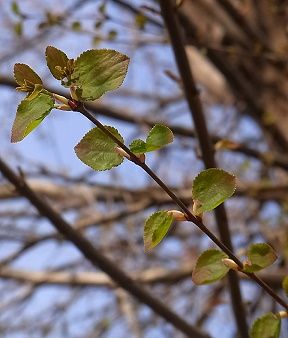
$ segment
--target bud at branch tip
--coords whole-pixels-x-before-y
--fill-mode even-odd
[[[58,104],[54,105],[54,109],[55,108],[59,110],[67,111],[71,111],[71,107],[65,104],[61,105],[56,105]]]
[[[145,161],[146,157],[144,153],[140,153],[142,154],[137,154],[134,156],[138,157],[141,163],[145,163]]]
[[[176,221],[187,221],[187,219],[184,213],[180,211],[176,210],[169,210],[168,213],[172,215],[173,219]]]
[[[231,259],[227,258],[223,258],[222,261],[224,265],[230,269],[237,271],[239,271],[239,266]]]
[[[53,96],[55,100],[66,105],[70,104],[68,103],[69,101],[66,97],[53,93]]]
[[[286,311],[279,311],[278,314],[281,318],[288,318],[288,312]]]

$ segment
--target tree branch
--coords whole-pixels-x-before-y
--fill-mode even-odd
[[[170,36],[172,46],[183,85],[183,89],[187,100],[197,133],[201,149],[203,160],[206,168],[216,167],[217,165],[214,158],[213,148],[207,128],[202,105],[200,100],[199,95],[189,63],[180,31],[179,25],[175,15],[175,1],[173,7],[171,0],[160,0],[160,5],[163,18]],[[235,271],[230,271],[228,275],[230,288],[230,292],[234,314],[234,317],[237,324],[238,330],[242,338],[247,338],[249,337],[244,305],[243,305],[238,276]],[[227,217],[224,205],[221,205],[215,209],[215,216],[221,240],[229,249],[233,250]]]
[[[121,121],[132,124],[141,125],[151,127],[160,122],[159,120],[146,118],[137,116],[137,114],[133,113],[127,113],[127,110],[122,110],[118,108],[115,108],[106,104],[98,102],[94,102],[92,103],[87,103],[87,108],[95,114],[111,118],[116,120]],[[272,153],[268,152],[260,152],[254,149],[248,147],[247,145],[239,143],[237,147],[227,150],[234,152],[243,154],[256,159],[269,165],[279,167],[288,170],[288,160],[279,154]],[[195,131],[190,128],[186,128],[178,125],[174,125],[166,124],[173,132],[176,135],[184,137],[196,137]],[[0,85],[16,88],[16,84],[14,80],[10,78],[6,77],[0,77]],[[56,90],[52,88],[47,87],[46,89],[51,92],[58,94],[62,96],[67,96],[67,92],[63,91]],[[216,135],[211,135],[211,139],[214,144],[222,139]]]
[[[143,169],[166,193],[183,212],[184,212],[186,220],[193,223],[205,234],[224,252],[238,265],[241,270],[243,268],[243,264],[235,254],[231,250],[231,249],[215,236],[205,225],[200,218],[195,217],[192,212],[188,209],[183,201],[177,197],[161,179],[151,170],[149,166],[144,163],[124,144],[113,134],[99,121],[90,113],[86,109],[82,103],[78,102],[78,104],[75,110],[80,112],[84,116],[98,127],[104,133],[109,137],[122,149],[129,155],[129,160]],[[248,276],[255,281],[273,298],[286,309],[288,310],[288,304],[279,296],[263,281],[253,273],[249,273],[243,272]]]
[[[183,319],[168,308],[163,303],[156,299],[149,293],[141,287],[99,251],[84,237],[60,216],[52,207],[36,194],[34,192],[25,182],[22,178],[18,177],[10,167],[0,158],[0,170],[2,173],[18,190],[22,194],[33,204],[40,214],[48,219],[61,234],[75,245],[79,250],[93,265],[98,267],[106,273],[120,286],[140,301],[144,303],[173,326],[188,336],[197,338],[206,338],[209,336],[189,324]]]
[[[32,271],[10,268],[5,266],[0,268],[0,278],[5,279],[12,279],[20,282],[29,283],[36,285],[49,284],[53,285],[71,287],[75,286],[84,287],[94,286],[103,287],[117,287],[113,281],[106,273],[100,272],[76,272],[54,271]],[[178,282],[191,277],[192,269],[191,265],[185,265],[177,269],[154,268],[132,273],[132,279],[141,284],[174,284]],[[262,279],[273,287],[281,289],[281,285],[282,281],[286,275],[286,271],[282,270],[277,271],[267,272],[263,271],[259,273]],[[240,276],[246,280],[251,281],[246,275],[243,274]]]

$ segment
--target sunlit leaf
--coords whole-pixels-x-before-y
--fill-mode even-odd
[[[167,127],[163,125],[158,124],[153,127],[150,131],[147,137],[146,141],[147,149],[146,151],[151,151],[159,149],[168,144],[172,142],[174,137],[172,131]]]
[[[232,196],[234,192],[236,187],[235,176],[221,169],[216,168],[212,168],[200,172],[198,176],[194,179],[193,183],[192,192],[192,197],[194,202],[197,206],[193,211],[197,216],[204,212],[212,210],[222,203],[227,199]]]
[[[192,279],[195,284],[200,285],[208,284],[212,283],[221,279],[228,273],[229,269],[221,260],[229,257],[225,253],[219,250],[215,249],[210,249],[203,252],[198,258],[194,269],[192,275]]]
[[[144,228],[144,246],[146,251],[151,249],[158,245],[162,240],[167,233],[173,221],[173,217],[172,214],[171,214],[166,211],[159,211],[154,213],[146,220]]]
[[[250,337],[253,338],[278,338],[280,335],[281,325],[281,321],[280,317],[272,313],[268,313],[259,318],[254,322],[252,327],[250,331]]]
[[[16,117],[15,118],[12,129],[11,142],[19,142],[38,126],[54,107],[54,101],[52,97],[46,93],[41,91],[36,88],[35,91],[21,102],[17,109]]]
[[[68,59],[67,55],[62,51],[52,46],[48,46],[46,49],[46,54],[45,52],[47,65],[51,73],[56,79],[60,80],[64,78],[65,76],[63,72],[66,66],[67,68]]]
[[[147,148],[146,146],[146,142],[142,141],[144,140],[137,139],[133,141],[132,142],[129,146],[130,150],[134,153],[136,154],[145,153]]]
[[[247,256],[249,261],[245,263],[243,271],[248,272],[254,272],[259,271],[269,266],[274,263],[277,258],[277,256],[273,248],[269,245],[265,243],[257,243],[255,244],[251,244],[248,249]]]
[[[90,130],[75,147],[75,151],[79,159],[87,165],[91,167],[92,169],[100,171],[110,169],[119,165],[123,162],[123,156],[119,155],[115,150],[117,144],[99,128],[95,128]],[[110,132],[122,142],[124,142],[123,138],[115,128],[109,126],[105,126]]]
[[[152,151],[157,150],[172,142],[174,137],[172,131],[167,127],[163,125],[157,124],[149,132],[145,142],[141,140],[134,140],[130,145],[130,150],[136,154],[139,153],[144,153]]]
[[[31,91],[33,91],[34,85],[37,84],[43,85],[41,78],[27,65],[25,64],[16,63],[14,66],[14,77],[17,84],[21,86],[26,86],[27,82],[33,85]]]
[[[85,101],[89,101],[94,100],[100,97],[106,92],[117,89],[123,82],[127,72],[129,60],[129,58],[125,55],[113,50],[103,49],[97,50],[89,50],[81,54],[75,61],[75,68],[72,76],[72,80],[78,87],[77,94],[80,100]]]

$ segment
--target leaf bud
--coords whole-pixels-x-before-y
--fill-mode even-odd
[[[282,319],[284,318],[288,318],[288,312],[286,311],[279,311],[278,314]]]
[[[173,219],[176,221],[187,221],[187,219],[184,213],[180,211],[176,210],[171,210],[167,212],[172,215]]]
[[[66,105],[69,105],[69,101],[66,97],[53,93],[53,98],[57,101],[62,103]]]
[[[222,261],[224,265],[230,269],[237,271],[239,271],[239,266],[231,259],[227,258],[223,258]]]

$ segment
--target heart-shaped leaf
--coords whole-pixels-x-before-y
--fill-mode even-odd
[[[203,285],[212,283],[221,279],[228,273],[229,269],[222,261],[223,259],[229,257],[225,253],[219,250],[215,249],[210,249],[203,252],[198,258],[194,269],[192,275],[192,279],[195,284],[199,285]]]
[[[269,266],[274,263],[277,258],[277,256],[274,250],[271,246],[266,243],[257,243],[249,246],[247,254],[248,260],[244,265],[243,271],[251,273],[262,270],[263,269]]]
[[[130,149],[134,154],[144,153],[152,151],[157,150],[172,142],[173,142],[174,137],[172,131],[167,127],[163,125],[157,124],[149,132],[145,142],[141,140],[134,140],[130,145]]]
[[[52,75],[58,80],[62,80],[65,76],[64,71],[66,67],[67,69],[68,58],[66,54],[62,51],[52,46],[48,46],[46,49],[46,54],[45,52],[46,57],[47,65]]]
[[[123,82],[127,72],[129,60],[127,56],[114,50],[104,49],[97,50],[89,50],[83,53],[75,60],[74,71],[71,77],[73,83],[78,87],[77,91],[77,95],[80,101],[89,101],[94,100],[100,97],[106,92],[117,89]]]
[[[253,338],[278,338],[280,335],[281,325],[281,321],[280,317],[270,312],[266,314],[259,318],[254,322],[250,331],[250,337]]]
[[[235,176],[221,169],[215,168],[211,168],[200,172],[198,176],[194,179],[192,189],[192,197],[194,201],[196,208],[193,209],[193,211],[196,215],[200,215],[204,212],[212,210],[222,203],[227,199],[232,196],[234,192],[236,187]]]
[[[167,233],[173,221],[173,216],[172,214],[167,212],[168,211],[159,211],[154,213],[146,220],[144,228],[144,243],[145,251],[147,251],[153,248],[159,244],[165,236]]]
[[[110,169],[119,165],[122,163],[124,158],[115,151],[116,143],[100,129],[98,127],[89,131],[75,147],[75,151],[79,159],[90,167],[95,170],[101,171]],[[122,142],[124,142],[123,138],[115,128],[108,126],[104,126],[109,131]]]
[[[28,65],[24,64],[16,63],[14,66],[14,77],[17,84],[21,86],[20,87],[16,88],[23,91],[31,92],[33,91],[36,84],[41,85],[43,84],[41,79]]]
[[[54,107],[54,101],[52,97],[44,91],[42,90],[42,86],[36,86],[34,92],[23,100],[18,107],[15,119],[13,125],[12,129],[11,142],[19,142],[38,126]]]

